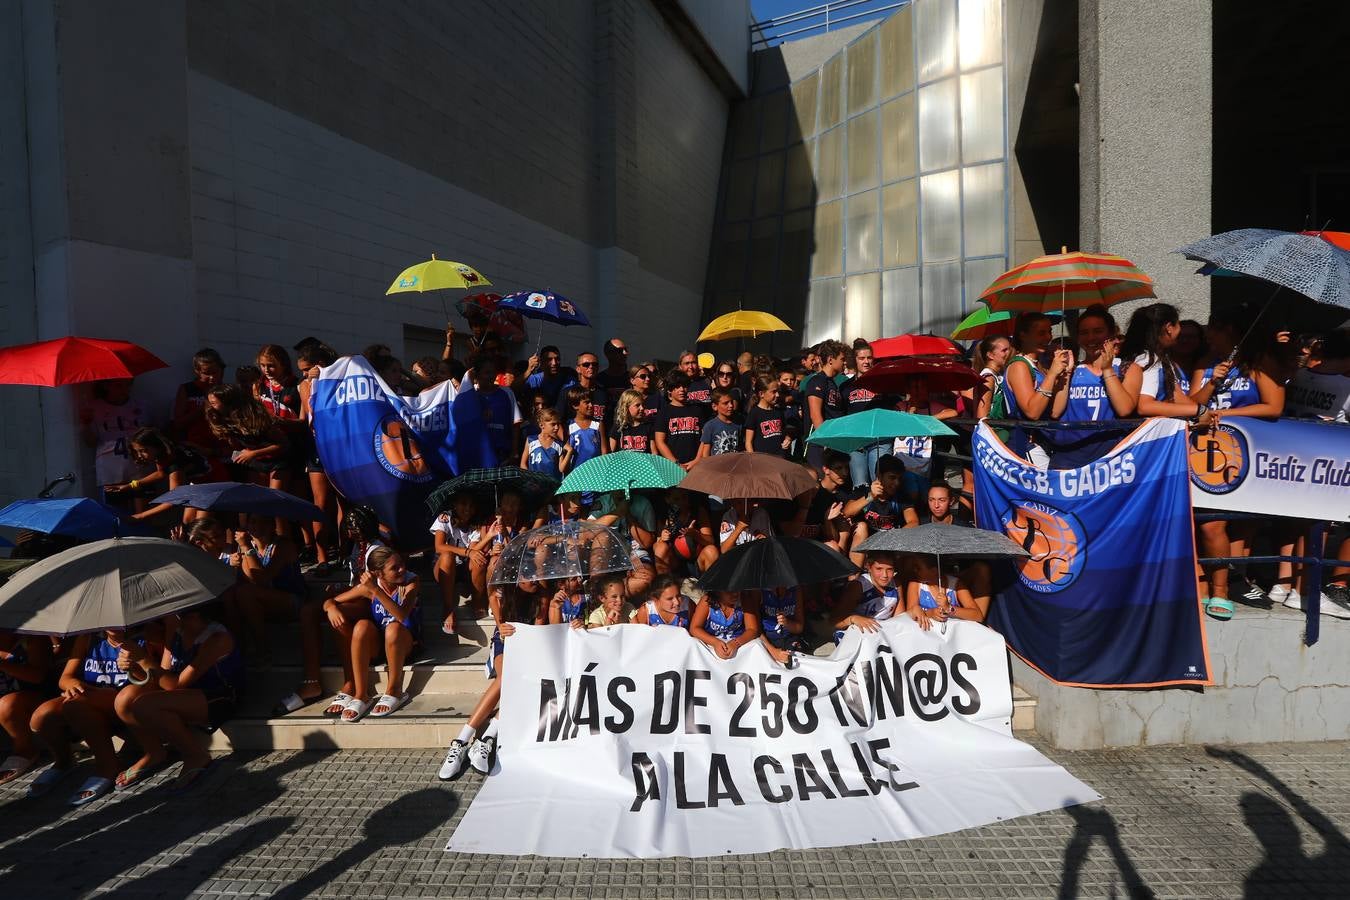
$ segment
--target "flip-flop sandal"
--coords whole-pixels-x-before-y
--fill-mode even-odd
[[[340,691],[334,697],[328,706],[324,710],[322,714],[326,717],[333,718],[339,718],[347,705],[353,698],[349,694]]]
[[[40,773],[30,784],[25,797],[32,799],[38,798],[47,794],[60,782],[74,770],[72,769],[58,769],[52,766]]]
[[[381,718],[389,716],[405,705],[411,699],[406,691],[398,696],[384,694],[378,697],[371,709],[369,716],[375,718]],[[386,708],[385,712],[375,711],[382,706]]]
[[[148,780],[168,767],[170,761],[166,760],[161,762],[141,767],[130,767],[120,773],[115,782],[115,790],[119,792],[128,790],[136,785]]]
[[[114,788],[113,780],[97,776],[93,776],[87,779],[80,788],[69,800],[69,805],[73,807],[80,807],[91,803],[112,792]]]
[[[1220,621],[1232,620],[1235,610],[1233,602],[1227,598],[1215,598],[1209,598],[1204,601],[1204,608],[1206,613],[1211,617]]]
[[[0,765],[0,784],[4,784],[19,778],[33,768],[37,761],[37,757],[27,758],[11,753]]]
[[[341,723],[354,723],[359,721],[367,715],[374,704],[374,700],[367,700],[363,701],[357,698],[352,698],[345,707],[342,716],[337,720]],[[351,716],[346,715],[349,712],[353,712]]]
[[[270,717],[279,718],[319,702],[325,697],[323,693],[311,698],[303,698],[296,692],[292,692],[271,709]]]
[[[171,783],[169,793],[176,796],[188,793],[199,785],[216,764],[216,758],[212,758],[205,766],[183,770],[175,781]]]

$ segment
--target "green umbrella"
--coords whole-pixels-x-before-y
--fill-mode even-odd
[[[567,475],[559,489],[558,493],[626,491],[637,489],[665,489],[676,486],[687,474],[679,465],[658,455],[628,450],[621,450],[588,460]]]
[[[504,467],[470,469],[441,485],[433,491],[426,501],[434,514],[447,510],[454,495],[467,492],[482,496],[491,496],[495,500],[500,490],[513,489],[525,495],[527,506],[534,506],[547,500],[558,486],[558,480],[546,474],[525,470],[515,467]]]
[[[850,452],[880,441],[897,437],[956,436],[955,432],[933,416],[875,409],[848,415],[826,421],[809,436],[808,442],[843,452]]]

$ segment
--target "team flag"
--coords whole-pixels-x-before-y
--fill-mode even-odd
[[[1105,456],[1079,469],[1042,470],[1012,453],[985,423],[979,424],[973,444],[977,522],[983,527],[1004,532],[1031,554],[1016,562],[1017,576],[992,604],[989,625],[1004,635],[1011,649],[1026,662],[1059,683],[1092,687],[1139,687],[1210,683],[1210,671],[1197,583],[1185,425],[1178,420],[1158,418],[1142,423]]]
[[[467,402],[457,409],[455,388],[449,381],[435,385],[413,398],[396,395],[362,356],[343,357],[321,371],[310,398],[318,455],[332,484],[352,503],[372,506],[381,521],[406,538],[426,535],[429,517],[425,499],[437,484],[466,468],[495,464],[477,402]]]

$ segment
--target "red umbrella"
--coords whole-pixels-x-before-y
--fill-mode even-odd
[[[0,349],[0,384],[55,386],[94,381],[132,378],[142,373],[169,367],[166,363],[145,349],[131,342],[77,337],[67,337]]]
[[[488,318],[496,309],[498,301],[503,297],[499,293],[489,292],[484,292],[465,296],[456,302],[456,308],[466,319],[471,321],[476,317]]]
[[[883,339],[871,343],[874,357],[879,360],[903,357],[924,356],[950,356],[959,357],[963,355],[960,349],[948,338],[933,335],[911,334],[905,334]]]
[[[526,335],[523,318],[518,311],[511,309],[498,309],[491,314],[488,321],[488,328],[497,334],[504,340],[516,343],[524,342]]]
[[[922,385],[929,391],[961,391],[979,384],[981,378],[968,366],[955,360],[907,357],[879,362],[867,373],[859,377],[856,385],[881,394],[908,394],[914,386]]]

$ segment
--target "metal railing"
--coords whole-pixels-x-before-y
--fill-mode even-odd
[[[1329,527],[1335,523],[1325,521],[1303,520],[1308,522],[1305,545],[1313,555],[1257,555],[1241,557],[1198,557],[1197,562],[1202,565],[1226,565],[1241,566],[1271,564],[1285,562],[1306,567],[1304,574],[1306,592],[1303,596],[1305,621],[1304,644],[1312,647],[1320,638],[1321,600],[1325,568],[1344,568],[1347,564],[1339,559],[1322,557],[1324,540]],[[988,424],[993,428],[1053,431],[1071,430],[1076,431],[1126,432],[1138,426],[1141,420],[1133,419],[1092,422],[1076,422],[987,419]],[[1198,509],[1194,510],[1196,522],[1220,520],[1269,520],[1280,518],[1262,514]],[[937,440],[955,440],[939,438],[935,439],[932,454],[935,465],[939,459],[952,460],[967,468],[974,462],[972,457],[949,450],[939,450]],[[950,426],[965,426],[973,430],[980,420],[964,418],[944,420]]]
[[[835,0],[789,13],[751,23],[751,50],[760,50],[792,40],[800,39],[871,19],[879,19],[894,10],[909,4],[913,0]]]

